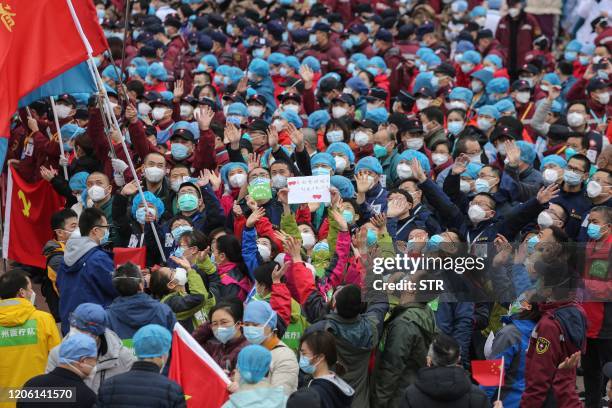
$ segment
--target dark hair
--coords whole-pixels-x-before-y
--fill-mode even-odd
[[[179,241],[186,239],[189,247],[197,247],[198,251],[202,251],[209,246],[209,242],[207,237],[201,232],[197,230],[185,233],[180,236]]]
[[[180,214],[179,214],[170,219],[168,226],[171,228],[173,224],[177,221],[182,220],[186,221],[190,224],[189,225],[193,226],[191,219]]]
[[[303,335],[300,340],[300,346],[305,343],[311,349],[313,356],[320,355],[324,356],[328,366],[331,367],[335,365],[337,361],[336,341],[334,335],[327,331],[313,331]]]
[[[606,219],[606,223],[610,224],[611,222],[612,224],[612,208],[611,208],[607,206],[599,205],[601,206],[596,206],[592,208],[590,212],[592,213],[594,212],[601,213],[604,217]]]
[[[408,191],[397,188],[396,188],[388,192],[388,197],[392,194],[396,193],[404,196],[410,204],[413,204],[413,200],[412,197]]]
[[[79,218],[79,229],[82,236],[88,236],[94,227],[100,224],[102,218],[105,218],[105,214],[100,209],[93,207],[91,208],[87,208],[83,210]]]
[[[241,253],[241,245],[239,240],[235,236],[231,234],[226,234],[228,235],[220,236],[216,241],[217,251],[225,254],[228,260],[237,264],[238,267],[244,276],[248,276],[248,272]]]
[[[588,149],[589,145],[589,140],[587,136],[586,138],[586,135],[576,132],[572,132],[568,134],[567,138],[576,138],[580,139],[580,144],[582,149]]]
[[[64,209],[54,213],[51,217],[51,222],[50,222],[52,230],[59,229],[63,229],[65,226],[65,222],[70,218],[78,218],[76,212],[70,209]]]
[[[272,285],[272,273],[274,269],[278,265],[275,261],[270,261],[264,263],[260,265],[255,269],[253,273],[255,280],[259,283],[263,284],[267,289],[271,289]]]
[[[584,172],[588,173],[591,165],[590,161],[585,155],[581,154],[575,154],[568,159],[568,164],[570,160],[576,160],[582,162],[583,166]]]
[[[467,114],[466,110],[459,108],[452,108],[446,112],[446,118],[448,118],[451,113],[455,112],[458,113],[464,120],[467,116]],[[429,109],[428,107],[427,109]]]
[[[112,282],[114,287],[121,296],[131,296],[140,292],[140,284],[142,283],[143,279],[140,268],[132,262],[128,262],[118,267],[113,274]]]
[[[460,355],[460,347],[457,341],[452,337],[442,333],[439,333],[434,339],[429,348],[428,355],[431,359],[433,367],[447,367],[456,365],[459,361]]]
[[[442,110],[438,107],[434,106],[430,106],[419,112],[424,116],[430,121],[436,121],[438,124],[443,125],[444,123],[444,114]]]
[[[226,312],[231,315],[235,322],[242,321],[244,309],[243,303],[237,298],[230,299],[224,299],[217,303],[211,309],[209,313],[209,321],[212,321],[212,317],[214,313],[218,310],[222,310]]]
[[[326,125],[324,131],[325,135],[332,126],[335,126],[341,129],[343,133],[343,142],[349,143],[350,139],[350,131],[349,127],[345,121],[341,119],[332,118]],[[323,139],[325,146],[329,146],[330,142],[328,141],[326,136],[324,135]]]
[[[295,175],[296,174],[295,169],[292,163],[284,158],[280,157],[282,158],[277,159],[269,166],[270,170],[271,173],[272,169],[272,166],[279,164],[285,165],[289,171]]]
[[[142,97],[145,91],[144,86],[142,82],[138,80],[131,80],[126,83],[127,90],[129,91],[133,91],[136,95],[137,99],[143,98]]]
[[[28,275],[24,270],[20,269],[14,269],[0,276],[0,299],[7,299],[16,297],[20,289],[26,289],[28,285]]]
[[[483,192],[481,192],[474,195],[474,198],[478,196],[484,196],[488,198],[492,204],[492,210],[495,210],[496,208],[496,202],[493,196],[489,193]]]
[[[163,298],[167,294],[171,292],[167,285],[172,280],[167,275],[161,272],[162,268],[160,268],[155,271],[151,272],[149,285],[151,292],[152,296],[157,299]]]
[[[335,294],[336,308],[338,315],[344,318],[350,319],[356,317],[360,312],[362,308],[361,301],[361,289],[356,285],[350,284],[343,287]]]
[[[74,143],[76,147],[78,147],[83,150],[86,156],[94,157],[94,152],[93,145],[90,138],[86,132],[78,136],[74,139]]]
[[[565,60],[562,60],[558,62],[557,67],[562,74],[567,76],[571,76],[573,73],[573,63]]]
[[[480,143],[478,139],[475,135],[471,134],[466,134],[464,135],[463,135],[457,140],[455,150],[453,153],[454,158],[458,157],[460,153],[465,153],[466,151],[466,146],[467,142],[475,142],[479,144],[480,147]]]

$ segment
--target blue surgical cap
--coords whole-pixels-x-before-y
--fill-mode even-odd
[[[300,65],[299,60],[294,56],[287,56],[285,61],[286,65],[295,70],[295,71],[299,71]]]
[[[165,81],[169,78],[167,72],[162,63],[157,62],[153,62],[149,67],[148,70],[147,75],[149,75],[153,78],[157,79],[161,81]]]
[[[135,67],[146,66],[148,67],[148,64],[145,58],[141,57],[134,57],[130,62],[130,64],[134,65]]]
[[[432,72],[428,71],[426,72],[421,72],[416,76],[413,89],[414,89],[414,93],[422,88],[426,88],[432,91],[433,91],[433,88],[431,84],[431,80],[434,76]]]
[[[247,71],[251,72],[257,76],[263,78],[265,78],[269,76],[269,64],[264,60],[260,58],[256,58],[251,61]]]
[[[365,119],[371,120],[377,124],[378,125],[382,124],[387,122],[389,115],[389,113],[387,109],[383,107],[379,107],[371,110],[367,110],[365,117]]]
[[[150,191],[145,191],[144,194],[146,201],[154,206],[156,210],[157,214],[157,219],[161,219],[161,217],[165,211],[165,207],[163,201]],[[133,217],[136,217],[136,212],[142,202],[142,198],[140,194],[136,194],[133,200],[131,212]]]
[[[107,314],[104,308],[98,304],[90,303],[81,303],[70,315],[69,322],[71,326],[83,331],[99,336],[103,335],[109,323]]]
[[[494,106],[500,113],[511,112],[516,112],[516,109],[513,103],[508,99],[503,99],[498,102],[494,104]]]
[[[275,329],[277,324],[277,313],[273,310],[268,302],[262,301],[252,300],[245,306],[243,321],[246,323],[254,323],[258,325],[262,325],[267,324],[270,328]]]
[[[76,333],[65,338],[60,345],[59,352],[59,364],[67,364],[79,361],[84,358],[96,358],[98,353],[96,342],[90,335],[80,333]]]
[[[403,151],[400,156],[400,160],[405,160],[409,162],[416,158],[426,174],[429,174],[431,170],[430,162],[426,155],[418,151],[412,149],[408,149]]]
[[[441,64],[441,60],[439,56],[438,56],[434,53],[429,53],[422,56],[421,60],[426,63],[428,68],[432,68],[437,66]]]
[[[481,6],[475,6],[470,13],[470,17],[473,18],[484,16],[488,15],[487,14],[487,10],[485,7]]]
[[[353,77],[346,81],[346,86],[354,91],[359,93],[362,96],[367,94],[369,89],[368,88],[361,78],[357,77]]]
[[[316,153],[311,159],[311,167],[313,168],[317,165],[322,164],[326,165],[332,168],[335,173],[336,167],[335,160],[331,154],[327,153]]]
[[[353,185],[351,181],[347,178],[343,176],[339,175],[333,175],[331,178],[331,185],[339,190],[342,199],[350,199],[354,198],[356,193]]]
[[[367,59],[367,57],[365,54],[361,53],[356,53],[352,55],[351,56],[349,60],[355,62],[359,61],[363,59]]]
[[[468,105],[468,107],[471,103],[473,95],[473,93],[470,89],[462,87],[454,87],[448,96],[449,101],[450,100],[460,100],[465,101]]]
[[[486,86],[486,92],[489,94],[497,94],[504,93],[508,92],[510,86],[508,78],[503,77],[499,77],[491,80]]]
[[[582,48],[582,44],[580,41],[576,40],[572,40],[566,45],[565,50],[565,51],[569,51],[580,52]]]
[[[249,384],[254,384],[260,382],[265,377],[269,370],[272,359],[271,352],[266,348],[260,345],[251,344],[245,347],[239,352],[237,360],[237,367],[240,374],[240,378]]]
[[[376,57],[372,57],[368,62],[369,65],[373,65],[382,70],[385,71],[387,70],[387,66],[383,58],[382,58],[378,56],[374,56]]]
[[[470,50],[463,53],[460,60],[462,62],[470,63],[474,65],[479,65],[482,60],[481,54],[478,51]]]
[[[546,165],[550,164],[554,164],[561,168],[565,169],[567,165],[567,161],[562,157],[558,155],[548,155],[550,156],[545,156],[541,162],[540,170],[543,171]]]
[[[479,80],[486,86],[493,77],[493,73],[487,70],[482,69],[477,71],[476,71],[471,74],[471,77]]]
[[[479,172],[484,166],[483,164],[470,162],[466,167],[466,170],[460,175],[463,177],[467,177],[473,179],[479,178],[478,177]]]
[[[209,54],[202,57],[201,60],[203,62],[214,70],[216,70],[219,65],[218,61],[215,55],[211,54]]]
[[[542,78],[542,82],[547,82],[551,85],[555,85],[557,86],[561,85],[561,81],[559,77],[556,73],[553,72],[545,74]]]
[[[523,141],[517,141],[516,144],[520,150],[520,160],[526,163],[532,165],[535,159],[536,153],[533,144]]]
[[[174,97],[173,92],[167,91],[161,91],[160,94],[165,101],[172,101]]]
[[[357,174],[362,170],[369,170],[379,175],[383,175],[383,169],[379,161],[375,158],[371,156],[367,156],[359,160],[355,168],[354,173]]]
[[[220,171],[220,175],[224,185],[228,186],[229,185],[229,181],[228,176],[230,172],[236,168],[242,168],[248,175],[248,168],[246,164],[242,162],[229,162],[222,166]]]
[[[302,64],[307,66],[314,72],[320,72],[321,70],[320,62],[314,57],[312,56],[308,56],[302,60]]]
[[[489,62],[495,65],[498,69],[503,67],[503,63],[501,59],[498,55],[492,54],[484,58],[485,63],[486,62]]]
[[[456,13],[460,12],[464,12],[468,10],[468,5],[467,1],[463,0],[456,0],[458,1],[454,1],[451,5],[451,10]]]
[[[236,115],[244,117],[248,117],[248,110],[247,106],[240,102],[235,102],[231,104],[230,104],[228,108],[227,115]]]
[[[112,65],[109,65],[102,71],[101,76],[109,78],[115,82],[119,82],[119,78],[118,73],[120,69],[116,67],[111,64]]]
[[[133,339],[134,352],[139,359],[160,357],[168,354],[171,346],[172,336],[169,330],[157,324],[149,324],[142,327],[134,334]]]
[[[474,44],[472,42],[464,40],[460,40],[457,44],[455,52],[459,54],[461,54],[467,51],[474,50],[475,48]]]
[[[551,106],[551,112],[556,113],[561,113],[562,109],[562,105],[559,101],[555,100],[554,100]]]
[[[285,64],[286,62],[286,56],[283,54],[278,52],[274,52],[272,53],[271,53],[267,60],[268,64],[273,65],[278,65]]]
[[[85,133],[86,130],[73,123],[69,123],[62,126],[61,125],[60,131],[63,140],[71,140],[80,135]]]
[[[341,153],[348,157],[350,164],[354,164],[355,156],[352,150],[349,145],[343,142],[334,142],[327,147],[326,152],[330,154],[335,153]]]
[[[303,125],[302,119],[300,117],[297,113],[291,110],[285,110],[280,114],[281,118],[285,119],[286,120],[290,123],[294,125],[297,129],[301,129]]]
[[[85,172],[82,171],[75,174],[70,178],[69,182],[69,186],[70,188],[73,192],[78,191],[83,191],[87,189],[86,181],[89,175],[89,173]]]
[[[311,113],[308,118],[308,127],[316,130],[324,126],[328,123],[331,118],[327,110],[318,110]]]
[[[431,48],[425,47],[421,47],[417,50],[416,55],[416,57],[422,59],[423,57],[424,56],[428,54],[434,53],[434,52]]]
[[[584,44],[581,49],[579,53],[591,56],[593,55],[596,47],[594,44]]]
[[[178,129],[183,129],[187,130],[192,133],[192,134],[196,140],[199,139],[200,134],[200,130],[197,122],[195,122],[180,121],[173,124],[171,130],[173,135]]]
[[[237,83],[244,77],[244,73],[240,68],[236,67],[231,67],[228,71],[228,76],[232,84],[236,84]]]
[[[477,113],[479,114],[477,115],[489,116],[497,120],[500,118],[500,114],[496,107],[492,105],[485,105],[478,109]]]

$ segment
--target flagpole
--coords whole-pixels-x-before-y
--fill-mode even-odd
[[[126,5],[124,17],[124,34],[122,50],[121,59],[121,74],[124,75],[125,69],[125,65],[126,45],[128,37],[129,22],[130,10],[130,0],[126,0]],[[126,101],[127,104],[130,101]]]
[[[56,106],[53,97],[49,97],[57,133],[59,138],[58,142],[60,149],[61,158],[63,159],[62,162],[65,160],[65,155],[62,136],[60,130],[59,121],[56,110]],[[62,164],[65,180],[69,180],[67,168],[66,164]]]
[[[498,391],[497,400],[500,401],[501,391],[503,381],[504,371],[505,371],[504,356],[502,356],[502,359],[500,371],[500,375]]]
[[[100,84],[99,90],[103,98],[103,101],[110,114],[113,123],[119,131],[121,130],[117,119],[110,105],[110,101],[99,72],[93,59],[93,50],[82,29],[82,27],[75,11],[71,0],[66,0],[68,6],[74,23],[77,30],[86,49],[90,63],[91,70],[94,75],[94,80]],[[139,194],[146,209],[149,207],[140,182],[123,136],[120,131],[120,139],[129,167],[137,186]],[[153,233],[162,259],[164,263],[167,262],[154,221],[150,221]]]

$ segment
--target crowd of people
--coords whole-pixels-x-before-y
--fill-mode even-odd
[[[180,323],[229,376],[229,399],[222,407],[588,407],[612,406],[612,134],[611,121],[612,33],[609,0],[430,0],[319,1],[93,0],[110,48],[92,59],[102,78],[98,93],[57,95],[54,111],[45,99],[17,111],[12,123],[6,164],[30,184],[45,179],[66,202],[49,220],[53,238],[42,248],[48,267],[40,273],[15,264],[0,279],[0,387],[75,387],[76,403],[43,403],[39,406],[176,407],[190,405],[179,385],[168,378],[173,328]],[[291,177],[330,176],[330,202],[289,203]],[[390,261],[401,256],[443,261],[464,259],[464,272],[439,268],[411,271],[395,266],[377,274],[372,268],[380,257]],[[472,360],[503,360],[502,385],[479,385],[472,379]],[[112,253],[118,248],[146,248],[145,260],[116,266]],[[444,282],[444,291],[400,289],[436,278]],[[37,299],[32,284],[39,282],[45,300]],[[39,403],[22,400],[16,406],[35,407]],[[381,291],[372,286],[377,278],[386,284]]]

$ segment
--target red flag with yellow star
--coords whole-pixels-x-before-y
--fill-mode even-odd
[[[503,364],[502,358],[497,360],[471,360],[472,374],[473,378],[482,386],[494,386],[496,387],[504,385]],[[499,382],[501,377],[501,383]]]
[[[3,242],[3,258],[13,260],[28,265],[45,268],[46,264],[46,259],[42,252],[43,247],[47,241],[53,238],[50,222],[52,214],[64,207],[65,199],[54,190],[50,183],[44,180],[31,184],[25,182],[18,174],[13,167],[9,166]]]

